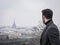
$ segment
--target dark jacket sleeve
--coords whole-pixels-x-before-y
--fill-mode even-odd
[[[51,45],[59,45],[59,33],[58,29],[54,28],[50,28],[48,31],[48,38],[50,42]]]

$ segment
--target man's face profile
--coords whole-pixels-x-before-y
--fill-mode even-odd
[[[42,15],[42,20],[45,25],[45,16]]]

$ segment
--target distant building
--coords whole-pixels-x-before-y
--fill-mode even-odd
[[[14,22],[12,26],[12,28],[16,28],[16,24],[14,19]]]

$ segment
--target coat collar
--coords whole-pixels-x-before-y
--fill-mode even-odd
[[[48,26],[52,24],[53,24],[52,18],[51,20],[49,20],[46,24],[46,26]]]

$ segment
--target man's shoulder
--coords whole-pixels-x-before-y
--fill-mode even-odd
[[[55,24],[51,24],[47,29],[48,32],[58,32],[59,34],[59,29],[58,28]]]
[[[51,24],[48,28],[49,29],[53,28],[54,29],[58,29],[58,28],[55,24]]]

